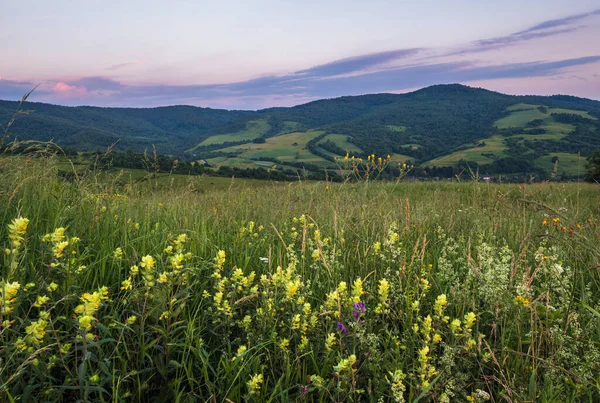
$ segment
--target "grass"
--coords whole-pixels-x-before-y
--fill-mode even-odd
[[[322,139],[318,144],[320,144],[328,140],[331,141],[344,150],[350,153],[362,154],[363,152],[359,147],[348,141],[349,136],[345,135],[337,134],[329,134]]]
[[[307,132],[296,132],[269,138],[263,144],[247,144],[225,148],[221,151],[228,152],[237,152],[239,157],[248,160],[264,157],[276,158],[283,162],[302,162],[321,163],[326,161],[310,152],[306,147],[307,142],[321,134],[321,131],[309,131]]]
[[[546,112],[541,111],[537,108],[542,105],[517,104],[506,109],[511,112],[510,115],[496,121],[494,125],[499,128],[511,128],[526,127],[528,123],[534,120],[539,119],[545,120],[547,123],[551,122],[556,124],[553,120],[551,116],[552,113],[557,113],[576,114],[589,119],[596,119],[587,112],[575,110],[556,108],[546,108]]]
[[[496,135],[480,140],[480,142],[484,142],[487,144],[482,147],[475,147],[455,152],[451,154],[437,158],[426,163],[435,166],[449,166],[456,165],[461,160],[472,161],[482,165],[491,163],[495,159],[482,155],[485,154],[492,154],[498,158],[502,158],[506,156],[504,152],[508,147],[504,144],[506,137],[500,135]]]
[[[245,130],[233,133],[222,134],[211,136],[204,140],[197,146],[188,151],[192,151],[198,147],[216,144],[222,144],[227,142],[244,141],[248,141],[256,139],[265,133],[270,129],[270,125],[268,124],[267,119],[260,119],[247,122]]]
[[[554,163],[551,162],[554,156],[558,157],[559,161],[557,167],[558,174],[565,172],[571,176],[575,176],[579,175],[582,179],[585,176],[586,172],[585,166],[586,162],[585,158],[580,157],[576,154],[564,153],[550,153],[549,155],[541,157],[535,161],[537,165],[541,166],[548,171],[552,171],[554,167]]]
[[[563,183],[523,184],[365,182],[336,184],[323,182],[265,183],[262,188],[223,186],[221,190],[202,192],[184,184],[124,183],[109,173],[73,181],[61,180],[54,160],[0,159],[0,239],[7,251],[1,259],[0,395],[6,401],[235,401],[481,401],[488,395],[494,400],[553,402],[599,401],[600,397],[600,255],[597,247],[600,235],[596,185]]]

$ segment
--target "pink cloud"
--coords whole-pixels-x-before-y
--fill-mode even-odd
[[[53,92],[59,95],[68,97],[73,96],[81,96],[87,94],[87,89],[84,87],[80,87],[68,84],[64,82],[58,82],[53,88]]]

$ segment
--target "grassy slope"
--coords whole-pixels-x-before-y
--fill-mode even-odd
[[[350,136],[338,134],[329,134],[323,138],[318,144],[320,144],[328,140],[332,141],[334,143],[339,147],[345,150],[350,153],[362,153],[363,151],[358,147],[352,143],[348,142],[348,137]]]
[[[203,146],[217,144],[228,142],[253,140],[264,134],[272,127],[268,124],[267,119],[260,119],[247,122],[245,130],[238,132],[215,135],[203,140],[200,144],[189,151],[192,151],[198,147]]]
[[[321,163],[325,162],[323,159],[313,154],[305,148],[308,141],[323,133],[320,131],[309,131],[307,132],[298,132],[272,137],[266,140],[266,143],[258,144],[247,144],[225,148],[221,151],[228,152],[237,152],[239,157],[248,160],[264,157],[276,158],[284,162],[288,161],[293,162],[302,162]]]
[[[516,138],[532,140],[540,139],[559,140],[575,129],[573,125],[556,122],[552,117],[551,113],[559,113],[576,114],[589,119],[595,119],[586,112],[575,110],[556,108],[547,108],[547,112],[543,112],[538,109],[539,105],[526,104],[520,103],[508,107],[507,111],[511,112],[510,115],[496,121],[495,126],[501,129],[512,128],[525,128],[529,122],[538,119],[544,120],[539,127],[549,132],[545,134],[520,134],[512,136],[504,136],[496,135],[480,140],[487,144],[483,147],[473,147],[431,160],[427,164],[434,166],[441,166],[454,165],[462,159],[480,164],[489,164],[496,158],[507,157],[504,152],[507,148],[504,141],[509,138]],[[577,172],[577,167],[573,158],[566,156],[571,154],[560,153],[565,156],[561,169],[569,173]],[[552,170],[552,164],[548,164],[554,154],[537,159],[535,163],[549,171]],[[496,157],[492,158],[481,154],[492,154]]]

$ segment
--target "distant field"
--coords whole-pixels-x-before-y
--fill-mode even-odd
[[[386,127],[390,130],[397,132],[402,132],[406,131],[406,128],[404,126],[394,125],[387,125]]]
[[[591,119],[596,119],[585,112],[567,109],[553,108],[546,108],[545,112],[538,108],[542,105],[522,104],[514,104],[507,109],[511,114],[495,122],[495,126],[500,129],[513,128],[526,128],[529,122],[539,119],[543,121],[538,127],[548,132],[543,134],[519,134],[511,136],[504,136],[496,135],[482,139],[478,143],[485,142],[485,147],[478,147],[474,144],[472,148],[455,152],[451,154],[437,158],[426,163],[433,166],[444,166],[455,165],[462,159],[482,165],[492,163],[494,159],[506,157],[504,151],[508,148],[505,143],[506,139],[539,140],[558,140],[566,136],[576,128],[572,125],[557,122],[552,118],[551,113],[563,113],[576,114]],[[554,167],[551,161],[553,155],[562,155],[559,170],[565,171],[570,174],[575,174],[577,169],[571,154],[561,153],[546,156],[535,161],[537,165],[549,171]],[[482,154],[494,154],[488,157]]]
[[[428,164],[434,166],[448,166],[457,164],[462,159],[469,161],[477,162],[479,164],[488,164],[494,161],[494,158],[490,158],[481,154],[494,154],[498,159],[506,156],[503,151],[508,147],[504,144],[505,136],[496,135],[481,140],[480,142],[484,142],[487,144],[482,147],[474,147],[469,149],[458,151],[454,153],[434,159],[427,163]]]
[[[576,154],[564,153],[552,153],[535,160],[536,165],[540,166],[549,172],[553,170],[554,166],[551,159],[555,156],[559,157],[557,171],[560,173],[565,172],[570,175],[575,175],[580,174],[582,178],[586,173],[586,160],[584,157],[580,157]]]
[[[276,158],[283,162],[296,162],[294,161],[315,163],[326,162],[320,157],[315,155],[305,148],[308,141],[322,134],[322,131],[309,131],[307,132],[296,132],[279,136],[268,138],[265,143],[259,144],[247,144],[225,148],[221,151],[228,152],[237,152],[239,157],[247,160],[256,159],[262,157]]]
[[[221,144],[227,142],[251,140],[259,137],[268,131],[271,127],[268,123],[266,119],[248,121],[245,130],[237,132],[216,135],[208,138],[201,142],[198,146],[203,146],[217,144]]]
[[[340,134],[329,134],[320,141],[319,141],[318,145],[327,141],[327,140],[331,141],[341,148],[345,150],[350,153],[361,153],[363,152],[359,147],[348,141],[349,136]]]
[[[499,128],[522,127],[526,127],[528,123],[536,119],[549,120],[553,122],[551,115],[553,113],[557,113],[576,114],[589,119],[596,119],[586,112],[574,110],[557,108],[546,108],[547,112],[543,112],[538,108],[542,105],[516,104],[506,109],[513,112],[510,115],[496,121],[495,126]]]

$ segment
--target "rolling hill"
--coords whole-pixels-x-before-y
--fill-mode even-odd
[[[289,108],[272,108],[256,111],[233,111],[185,106],[142,108],[67,107],[29,102],[25,107],[36,112],[18,118],[11,130],[18,139],[54,140],[59,145],[82,151],[103,149],[118,141],[115,149],[141,151],[156,146],[158,152],[194,160],[202,159],[215,166],[258,167],[276,164],[281,167],[315,170],[337,167],[334,160],[348,152],[359,157],[371,154],[391,156],[392,161],[400,163],[410,161],[421,167],[476,166],[484,173],[548,172],[554,169],[574,176],[583,164],[576,155],[585,156],[600,146],[600,102],[569,96],[512,96],[477,88],[454,84],[432,86],[408,94],[379,94],[320,100]],[[16,102],[0,101],[0,122],[7,122],[18,106]]]

